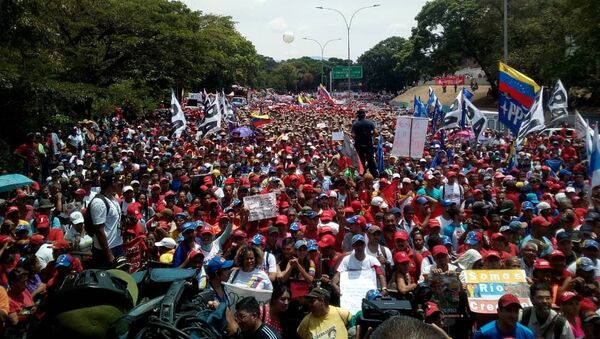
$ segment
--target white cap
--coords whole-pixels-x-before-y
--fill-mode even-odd
[[[125,193],[129,191],[132,191],[133,193],[134,190],[132,186],[126,186],[124,187],[122,192]]]
[[[140,185],[140,182],[137,180],[132,180],[130,183],[130,185],[132,185],[136,184]]]
[[[165,247],[170,249],[174,249],[177,245],[174,239],[173,239],[169,237],[166,237],[161,240],[162,241],[156,242],[155,241],[155,246],[160,247]]]
[[[382,197],[376,196],[371,201],[371,205],[380,207],[384,202],[384,199]]]
[[[576,191],[574,187],[570,186],[568,187],[566,187],[565,192],[568,193],[575,193]]]
[[[398,173],[393,173],[392,178],[392,179],[401,178],[401,175]]]
[[[541,211],[547,209],[551,209],[551,207],[549,203],[545,202],[541,202],[539,203],[538,203],[536,207],[537,207],[538,211]]]
[[[406,177],[402,179],[402,183],[412,183],[411,179],[407,177]]]
[[[338,196],[336,191],[333,190],[329,192],[329,197],[333,198],[337,198]]]
[[[70,219],[72,224],[77,224],[84,223],[84,218],[81,212],[77,211],[70,213]]]

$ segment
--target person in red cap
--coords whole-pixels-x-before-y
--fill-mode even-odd
[[[518,322],[519,318],[519,313],[522,308],[520,300],[514,294],[504,294],[498,301],[498,319],[484,325],[477,331],[472,339],[510,338],[521,339],[534,339],[535,337],[531,330]]]
[[[484,256],[483,257],[483,268],[488,269],[501,269],[503,265],[503,261],[502,260],[501,255],[498,251],[492,250],[485,252]]]
[[[405,295],[409,293],[414,291],[417,287],[416,280],[414,280],[409,271],[409,266],[412,260],[407,254],[407,252],[399,251],[394,254],[393,258],[395,266],[395,270],[391,281],[395,283],[395,287],[401,294]]]
[[[533,283],[543,283],[550,284],[551,280],[552,272],[552,268],[547,260],[541,259],[537,259],[534,264],[532,278]]]
[[[331,210],[324,210],[321,215],[320,218],[320,224],[317,226],[320,228],[324,227],[328,227],[332,229],[334,233],[334,235],[338,234],[339,230],[339,224],[333,221],[335,213],[335,211]]]
[[[442,245],[435,245],[432,250],[432,255],[435,262],[431,265],[427,266],[423,268],[419,283],[423,282],[428,280],[431,274],[440,274],[444,273],[453,274],[458,273],[459,268],[450,262],[448,250],[446,246]],[[464,279],[461,274],[461,281]]]
[[[562,314],[568,321],[575,338],[584,338],[585,334],[583,330],[582,323],[580,316],[580,307],[579,305],[582,299],[582,297],[576,293],[570,291],[566,291],[561,293],[558,297],[557,304],[560,308]]]
[[[35,220],[38,233],[44,236],[47,241],[56,241],[64,239],[64,235],[62,229],[58,228],[50,228],[48,216],[46,215],[40,214],[37,215]]]

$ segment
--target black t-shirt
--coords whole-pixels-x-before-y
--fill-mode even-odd
[[[281,337],[279,333],[274,330],[269,326],[263,323],[255,332],[251,333],[243,333],[243,338],[246,339],[281,339]]]
[[[375,125],[370,120],[364,119],[360,119],[353,123],[352,127],[352,131],[355,135],[355,143],[359,145],[372,145],[372,139],[373,133],[375,129]]]

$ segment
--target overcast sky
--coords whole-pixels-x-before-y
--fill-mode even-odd
[[[330,42],[325,49],[325,58],[330,57],[347,58],[347,32],[342,16],[334,11],[315,9],[316,6],[330,7],[340,10],[349,21],[352,13],[359,8],[376,4],[381,6],[360,11],[354,18],[350,32],[351,57],[354,61],[364,52],[386,38],[393,36],[410,37],[411,28],[416,25],[415,17],[427,0],[382,0],[378,1],[350,0],[226,0],[181,0],[192,9],[220,15],[231,16],[236,23],[237,30],[254,44],[258,53],[278,60],[308,56],[320,56],[321,50],[315,42],[300,39],[305,36],[323,43],[331,39],[341,38],[343,40]],[[292,32],[295,40],[287,45],[283,40],[284,32]]]

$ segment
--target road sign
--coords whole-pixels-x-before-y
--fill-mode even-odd
[[[350,78],[355,79],[361,79],[363,76],[363,71],[362,66],[358,65],[360,66],[336,66],[332,68],[332,75],[333,79],[337,80],[342,79],[347,79],[348,77],[348,69],[350,69]]]

